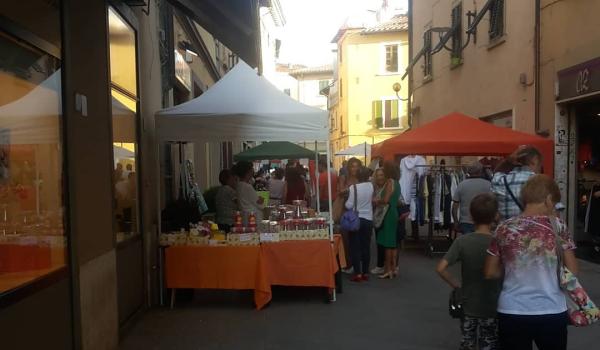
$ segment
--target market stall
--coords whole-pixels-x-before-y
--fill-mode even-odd
[[[451,188],[453,184],[460,182],[462,168],[461,164],[453,166],[444,164],[428,165],[423,158],[413,155],[430,156],[506,156],[512,153],[521,145],[530,145],[538,148],[543,155],[543,166],[544,172],[551,175],[553,171],[553,144],[551,140],[536,136],[493,125],[459,113],[452,113],[419,127],[373,146],[372,156],[387,159],[394,159],[398,156],[405,156],[401,167],[406,163],[411,163],[410,167],[403,170],[412,176],[410,184],[415,178],[417,188],[425,183],[432,183],[437,184],[445,181],[447,185],[441,187],[441,193],[427,191],[432,198],[423,198],[421,204],[433,202],[440,203],[445,209],[440,220],[440,206],[434,205],[432,210],[425,210],[428,214],[428,253],[442,252],[435,248],[432,242],[434,225],[439,221],[450,221],[451,199],[451,193],[443,188]],[[415,208],[418,212],[419,205],[413,205],[414,199],[410,199],[411,209],[411,219],[414,231],[415,223],[422,226],[425,221],[423,214],[414,212]],[[405,158],[413,157],[409,161]],[[423,180],[424,175],[429,178]]]
[[[544,156],[544,172],[551,175],[553,171],[554,155],[554,145],[552,140],[537,136],[493,125],[460,113],[451,113],[424,125],[384,141],[373,147],[373,157],[382,157],[386,159],[392,159],[397,155],[405,155],[416,154],[436,156],[505,156],[510,154],[521,145],[529,145],[537,147]]]
[[[181,233],[161,235],[161,240],[172,239],[179,234],[175,246],[195,245],[182,254],[174,253],[182,248],[172,246],[170,241],[166,245],[166,288],[210,288],[253,289],[264,294],[263,276],[274,284],[295,282],[281,279],[281,275],[274,272],[272,265],[277,263],[283,269],[294,269],[291,264],[294,258],[276,262],[278,256],[292,252],[305,252],[303,280],[297,285],[309,285],[333,288],[332,283],[337,266],[332,267],[332,262],[336,257],[332,223],[324,217],[303,207],[302,203],[297,203],[291,208],[277,208],[267,215],[271,219],[260,223],[253,222],[250,215],[244,215],[243,223],[237,220],[231,232],[217,232],[213,230],[208,234],[199,234],[193,230]],[[161,142],[184,142],[200,144],[210,141],[271,141],[244,154],[238,155],[238,159],[260,159],[268,159],[264,153],[258,157],[257,153],[281,144],[274,142],[286,140],[286,149],[299,158],[300,145],[291,150],[290,142],[326,141],[329,150],[328,116],[326,111],[304,105],[290,98],[260,76],[244,62],[240,62],[225,76],[201,96],[188,102],[159,112],[156,117],[156,127],[158,131],[159,147]],[[257,266],[253,278],[249,270],[228,275],[234,282],[223,283],[218,280],[208,281],[212,272],[207,270],[193,270],[200,265],[196,259],[208,259],[214,262],[239,254],[250,260],[255,259],[256,249],[239,250],[239,246],[260,245]],[[316,153],[303,148],[301,153],[312,159]],[[321,246],[318,258],[311,256],[315,251],[314,246]],[[181,274],[187,275],[184,281],[173,277]],[[273,159],[286,158],[284,154],[275,154]],[[328,192],[331,199],[331,179],[329,178]],[[248,282],[255,279],[254,289]],[[319,268],[310,268],[311,264],[317,264]],[[257,301],[257,307],[263,307],[263,303]],[[323,271],[331,278],[323,278]],[[276,147],[271,151],[276,152],[282,151]],[[331,158],[328,150],[327,159],[329,163]],[[227,266],[220,267],[227,270]]]
[[[181,288],[247,290],[253,290],[256,308],[260,310],[270,302],[272,297],[271,286],[276,285],[310,287],[315,286],[333,289],[336,285],[334,276],[340,267],[345,269],[346,265],[344,248],[339,235],[335,235],[333,249],[328,240],[284,241],[250,245],[228,246],[176,245],[166,249],[166,265],[165,278],[167,287],[171,289],[171,307],[174,303],[176,290]]]

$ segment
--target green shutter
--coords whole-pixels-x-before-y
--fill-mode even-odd
[[[383,126],[382,113],[382,102],[383,101],[380,100],[376,101],[372,101],[372,110],[373,124],[376,128],[380,128]]]

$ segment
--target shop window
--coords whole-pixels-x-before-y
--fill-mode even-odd
[[[385,57],[384,73],[397,73],[399,65],[398,46],[396,43],[391,45],[384,45]]]
[[[451,57],[452,65],[459,65],[462,61],[462,48],[463,44],[462,39],[463,32],[462,23],[462,2],[452,9],[451,18],[451,27],[453,31],[451,40],[452,46]]]
[[[489,36],[489,40],[493,41],[503,36],[504,35],[505,19],[505,11],[504,0],[494,0],[494,2],[490,8],[490,17]]]
[[[512,129],[513,125],[513,114],[512,110],[502,112],[480,118],[483,121],[492,124],[496,126]]]
[[[432,78],[433,70],[432,72],[433,66],[432,41],[432,30],[426,30],[424,37],[424,46],[425,50],[424,53],[423,74],[425,79],[429,79]]]
[[[121,17],[110,7],[109,14],[110,65],[112,104],[113,147],[114,161],[113,177],[116,225],[117,234],[116,239],[119,243],[140,233],[139,224],[138,152],[137,132],[138,126],[137,93],[136,38],[135,32],[122,17]]]
[[[373,124],[377,129],[400,128],[400,105],[398,99],[387,99],[381,100],[372,101],[372,106]]]
[[[61,72],[59,59],[43,49],[43,45],[52,48],[53,44],[40,41],[30,45],[27,37],[17,37],[4,31],[0,23],[0,98],[0,295],[39,279],[66,266],[66,239],[64,227],[63,184],[63,148],[61,136]]]

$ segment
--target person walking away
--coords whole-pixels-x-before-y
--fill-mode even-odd
[[[495,196],[490,193],[483,193],[474,197],[470,203],[470,215],[475,227],[474,231],[461,236],[455,240],[446,254],[438,264],[436,270],[440,277],[454,289],[460,289],[459,295],[462,295],[464,316],[461,320],[461,330],[462,336],[459,350],[493,350],[498,349],[497,309],[497,300],[501,287],[500,281],[486,279],[484,275],[484,267],[487,254],[486,252],[492,240],[491,228],[498,216],[498,205]],[[448,267],[461,262],[461,284],[448,272]]]
[[[537,174],[541,173],[542,161],[542,155],[535,147],[529,146],[521,146],[512,154],[499,164],[492,179],[492,191],[497,197],[499,204],[500,217],[501,221],[520,215],[524,208],[520,198],[521,189],[529,178]]]
[[[234,223],[234,213],[238,210],[237,203],[237,196],[236,189],[237,179],[229,169],[223,169],[219,175],[219,179],[221,186],[218,190],[215,198],[216,216],[216,222],[221,230],[225,232],[229,232]]]
[[[293,204],[294,201],[299,200],[303,201],[307,199],[307,195],[306,184],[303,178],[301,173],[297,167],[289,167],[286,171],[285,181],[283,195],[284,200],[286,204]]]
[[[385,162],[383,170],[385,181],[385,186],[382,196],[376,199],[375,204],[379,206],[384,205],[389,206],[384,218],[383,224],[377,232],[377,243],[385,248],[385,261],[384,274],[379,277],[383,279],[387,278],[391,279],[396,277],[397,255],[398,242],[397,238],[398,214],[397,205],[400,195],[399,181],[399,172],[392,162]]]
[[[264,205],[264,199],[258,195],[251,183],[254,174],[252,162],[244,161],[240,161],[234,165],[233,170],[234,174],[238,177],[239,181],[237,182],[236,189],[238,201],[238,206],[241,211],[250,213],[251,212],[255,214],[257,223],[262,221]]]
[[[333,214],[334,221],[338,222],[339,218],[345,209],[345,203],[348,198],[349,192],[349,187],[358,183],[358,173],[362,166],[362,161],[354,157],[349,159],[345,167],[344,167],[347,171],[346,175],[339,176],[337,188],[338,192],[336,202],[334,203]],[[341,231],[343,242],[345,247],[349,247],[346,251],[347,257],[347,261],[350,261],[352,255],[348,232]],[[351,267],[342,271],[348,274],[353,274],[355,270]]]
[[[357,282],[368,281],[369,277],[370,251],[370,240],[372,233],[373,201],[373,185],[368,181],[369,177],[369,173],[367,168],[362,167],[358,172],[358,179],[359,183],[350,187],[348,199],[345,204],[346,209],[351,210],[355,207],[355,201],[360,223],[359,231],[353,232],[349,232],[350,249],[353,268],[353,275],[350,281]]]
[[[375,198],[382,195],[384,190],[385,190],[386,180],[382,167],[378,167],[375,171],[373,178],[373,184],[374,188]],[[371,273],[377,275],[383,274],[385,271],[384,267],[385,265],[385,247],[377,244],[377,259],[376,267],[371,270]]]
[[[578,265],[574,254],[575,244],[564,222],[556,217],[555,207],[561,196],[558,185],[550,178],[544,175],[535,175],[526,182],[521,191],[521,198],[525,209],[521,215],[511,218],[500,224],[490,245],[486,261],[485,272],[487,278],[500,278],[504,276],[502,288],[498,302],[499,336],[501,349],[519,350],[532,349],[532,342],[541,350],[567,350],[567,328],[568,320],[566,298],[560,289],[557,274],[558,267],[557,244],[561,246],[564,265],[576,275],[578,271]]]
[[[337,197],[337,189],[338,177],[334,170],[328,168],[326,159],[321,159],[319,162],[319,178],[318,178],[320,210],[323,212],[329,212],[329,199],[328,170],[331,177],[331,183],[332,203]]]
[[[470,213],[470,207],[472,199],[476,196],[482,193],[491,193],[491,183],[483,178],[483,165],[478,162],[474,162],[469,166],[467,170],[469,177],[463,181],[458,185],[453,197],[452,214],[455,227],[455,231],[464,234],[475,232],[475,228]]]
[[[276,206],[281,204],[283,200],[284,189],[285,183],[283,179],[284,177],[284,170],[280,168],[276,168],[273,173],[273,177],[269,181],[269,185],[268,185],[270,200],[270,204]]]

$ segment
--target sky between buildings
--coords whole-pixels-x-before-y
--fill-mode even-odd
[[[332,49],[336,48],[330,42],[347,18],[360,18],[366,16],[368,10],[377,10],[381,5],[383,0],[280,0],[281,5],[287,22],[281,35],[282,43],[280,62],[285,63],[303,64],[309,66],[314,66],[332,63],[333,58]],[[388,0],[388,5],[395,8],[402,8],[407,9],[407,0]]]

